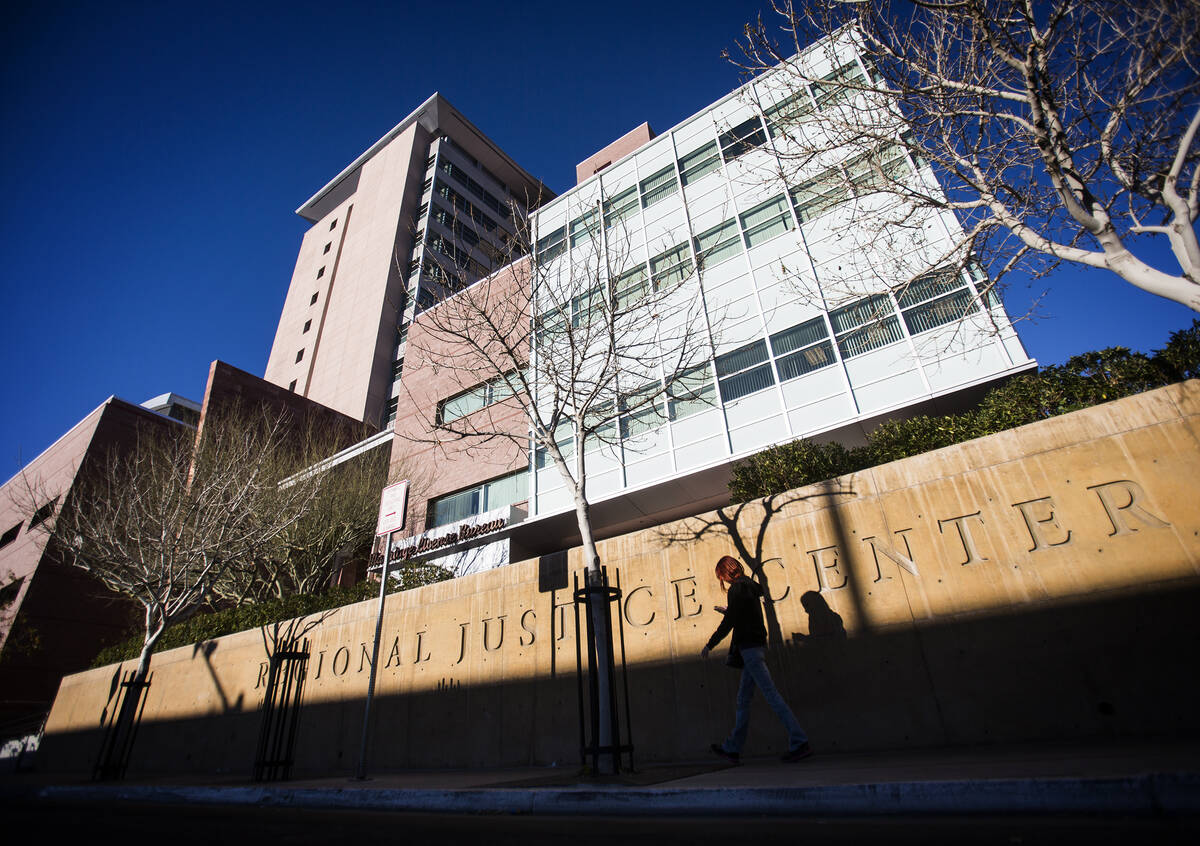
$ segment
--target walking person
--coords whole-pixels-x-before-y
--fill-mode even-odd
[[[749,727],[750,708],[755,686],[761,690],[768,704],[780,719],[788,733],[789,750],[781,759],[786,762],[800,761],[812,754],[807,735],[775,686],[765,662],[766,632],[760,600],[763,594],[761,586],[746,576],[742,563],[731,556],[724,556],[716,563],[715,574],[728,596],[728,606],[715,608],[724,615],[722,621],[701,652],[703,659],[732,630],[729,665],[742,667],[736,702],[736,718],[732,733],[721,743],[715,743],[710,746],[713,753],[733,763],[739,763]]]

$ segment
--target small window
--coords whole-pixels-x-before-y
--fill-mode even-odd
[[[867,79],[855,61],[851,61],[828,74],[820,81],[813,84],[813,92],[818,109],[826,109],[844,100],[850,99],[863,87],[867,84]]]
[[[598,231],[597,222],[598,208],[592,208],[570,223],[570,245],[572,249],[585,241],[599,240],[596,236]]]
[[[833,168],[790,190],[790,195],[800,222],[805,223],[818,217],[825,212],[850,198],[850,191],[839,169]]]
[[[319,268],[317,273],[316,278],[322,278],[325,272],[326,268],[327,267],[323,266]]]
[[[331,242],[329,242],[324,246],[323,253],[324,254],[326,254],[330,252],[331,246]]]
[[[330,224],[330,231],[331,231],[336,227],[337,223],[337,219],[334,219]]]
[[[399,397],[392,397],[387,402],[385,408],[385,427],[392,424],[396,420]]]
[[[536,244],[536,251],[538,260],[544,263],[552,261],[566,250],[566,230],[565,226],[556,229],[544,237],[539,239]]]
[[[603,207],[604,224],[606,228],[610,228],[624,220],[638,210],[638,199],[637,186],[630,187],[608,199],[604,200]]]
[[[501,402],[514,395],[509,381],[517,382],[515,371],[508,377],[497,377],[487,382],[442,401],[437,409],[437,421],[442,424],[446,424],[493,404]]]
[[[298,363],[302,361],[304,354],[304,349],[300,349],[297,353],[295,358],[295,362]]]
[[[721,164],[716,142],[711,142],[694,151],[680,157],[679,164],[682,182],[685,186],[695,182],[704,176],[719,169]]]
[[[772,351],[776,357],[780,380],[784,382],[834,363],[833,350],[824,321],[820,318],[815,318],[769,336]]]
[[[310,302],[310,306],[315,304],[317,302],[318,298],[318,293],[314,293],[311,297]]]
[[[297,384],[297,380],[292,380],[289,385],[288,391],[292,392],[296,392],[295,391]]]
[[[53,515],[57,502],[57,497],[42,505],[37,509],[29,523],[29,527],[32,528],[42,523]]]
[[[392,369],[392,376],[394,382],[400,379],[403,371],[404,359],[401,358],[393,362]]]
[[[762,340],[757,340],[733,351],[717,357],[715,361],[721,396],[724,402],[730,402],[752,393],[771,387],[775,382],[774,374],[768,359],[766,343]]]
[[[667,388],[669,415],[672,421],[686,417],[716,405],[715,398],[716,393],[711,365],[705,364],[688,370],[679,375]]]
[[[675,171],[675,164],[673,163],[648,177],[640,182],[641,202],[643,208],[647,208],[657,202],[675,193],[678,187]]]
[[[309,318],[304,324],[302,331],[302,333],[306,333],[310,330],[312,321]]]
[[[741,239],[736,221],[731,219],[698,235],[694,238],[697,260],[702,268],[707,269],[739,254],[742,249]]]
[[[611,283],[615,306],[619,310],[629,309],[643,298],[649,294],[648,274],[644,263],[639,265],[614,278]]]
[[[785,197],[781,195],[757,206],[749,211],[742,214],[740,218],[745,233],[748,246],[752,248],[791,229],[792,225],[791,213],[787,207]]]
[[[799,84],[799,90],[780,102],[766,109],[765,114],[768,130],[773,138],[786,134],[786,129],[798,123],[815,109],[814,103],[810,96],[806,86]]]
[[[719,136],[719,141],[724,159],[729,162],[751,150],[763,145],[766,141],[766,136],[761,122],[756,115]]]
[[[851,303],[829,313],[830,321],[835,331],[838,348],[843,358],[850,358],[900,340],[903,336],[890,299],[885,295],[874,295]]]
[[[693,268],[691,254],[687,244],[680,244],[650,259],[650,263],[653,287],[657,291],[672,287],[677,283],[681,282],[691,274]]]
[[[21,526],[20,522],[4,532],[0,539],[0,548],[8,545],[14,541],[18,536]]]
[[[662,385],[655,381],[621,399],[620,407],[623,413],[620,419],[620,433],[623,440],[631,439],[656,428],[666,419],[662,405]]]

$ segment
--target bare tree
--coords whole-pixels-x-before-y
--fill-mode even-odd
[[[634,254],[620,225],[605,226],[600,202],[589,213],[585,232],[575,232],[572,249],[543,238],[540,251],[522,223],[516,235],[491,248],[501,270],[469,285],[457,265],[440,265],[452,295],[420,315],[410,336],[406,360],[412,369],[428,367],[448,389],[436,405],[415,396],[413,405],[432,409],[423,432],[399,433],[414,440],[459,444],[468,452],[506,442],[525,455],[532,445],[534,468],[553,465],[570,493],[589,574],[598,577],[600,565],[590,518],[589,456],[595,452],[637,449],[630,439],[666,420],[672,404],[712,396],[712,346],[689,244],[680,245],[678,259],[653,273],[644,258]]]
[[[213,594],[234,605],[275,599],[294,594],[320,593],[331,585],[345,566],[368,559],[374,539],[380,492],[388,480],[388,450],[380,448],[352,456],[338,456],[338,448],[345,442],[340,433],[311,422],[261,456],[268,476],[281,481],[280,495],[287,499],[293,486],[301,485],[307,502],[303,512],[280,527],[270,540],[259,547],[256,558],[238,560],[224,570],[212,585]]]
[[[219,423],[207,423],[199,436],[188,428],[160,431],[139,430],[135,444],[84,466],[58,514],[40,524],[51,533],[51,543],[67,562],[89,572],[108,588],[141,604],[144,612],[144,642],[134,677],[139,682],[146,678],[154,646],[166,626],[191,614],[210,598],[213,586],[234,562],[258,558],[310,508],[320,488],[319,479],[281,488],[272,456],[288,439],[286,420],[263,412],[251,415],[225,415]]]
[[[1195,0],[1131,3],[1102,0],[914,0],[908,3],[774,0],[775,19],[747,26],[739,64],[752,74],[768,73],[756,90],[771,92],[764,111],[796,200],[814,216],[837,203],[853,201],[860,239],[907,258],[884,267],[858,268],[859,276],[874,273],[891,291],[919,284],[925,294],[947,287],[947,276],[981,260],[994,285],[1017,268],[1041,276],[1064,261],[1111,271],[1135,286],[1200,311],[1200,244],[1197,240],[1200,103],[1200,3]],[[905,240],[952,214],[948,247],[933,252],[903,250]],[[1162,269],[1148,257],[1153,240],[1166,237],[1176,266]],[[975,302],[989,285],[980,278]]]
[[[575,210],[576,223],[536,237],[519,217],[515,236],[486,240],[490,264],[504,268],[475,282],[461,263],[443,259],[437,267],[449,296],[417,317],[408,340],[409,372],[427,367],[445,390],[439,401],[409,395],[414,407],[431,409],[422,431],[397,432],[411,439],[489,453],[505,445],[531,462],[531,476],[541,467],[553,466],[570,497],[581,539],[588,582],[597,586],[602,572],[592,522],[588,484],[591,465],[607,453],[610,460],[620,461],[622,452],[636,451],[638,437],[666,420],[677,403],[713,401],[712,344],[690,243],[660,251],[652,262],[632,248],[615,208],[598,196],[594,205]],[[591,606],[598,659],[603,668],[613,659],[607,651],[607,607],[597,599]],[[611,745],[610,714],[601,708],[600,746]],[[607,672],[600,675],[601,701],[607,703]]]

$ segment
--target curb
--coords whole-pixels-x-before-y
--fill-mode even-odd
[[[981,781],[908,782],[785,788],[651,788],[647,789],[595,788],[425,790],[350,788],[94,786],[50,786],[20,791],[28,801],[141,802],[172,804],[220,804],[327,809],[381,810],[462,814],[526,814],[537,815],[606,814],[628,816],[730,816],[761,815],[780,816],[841,815],[863,816],[908,814],[1085,813],[1182,816],[1200,814],[1200,773],[1163,773],[1111,779],[1004,779]]]

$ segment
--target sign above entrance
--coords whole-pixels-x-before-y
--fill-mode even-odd
[[[404,529],[406,511],[408,487],[408,479],[383,488],[381,495],[380,507],[376,532],[376,536],[390,533]]]

